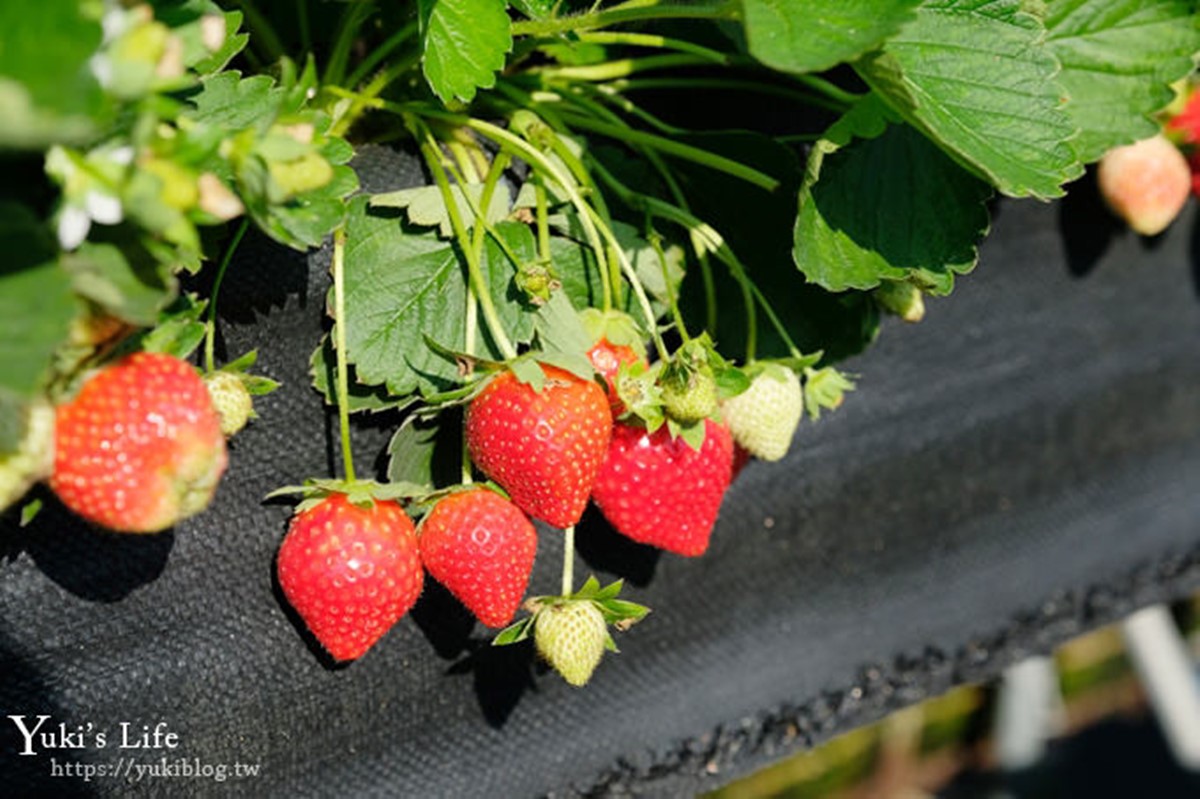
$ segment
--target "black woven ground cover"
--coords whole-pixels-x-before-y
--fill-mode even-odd
[[[59,734],[27,756],[17,723],[0,719],[0,779],[8,795],[376,795],[385,796],[689,795],[962,681],[993,677],[1003,666],[1152,601],[1182,596],[1200,586],[1200,316],[1194,212],[1152,243],[1124,234],[1085,201],[1001,204],[977,270],[919,326],[886,325],[879,344],[845,367],[859,374],[862,390],[816,425],[804,424],[791,456],[780,465],[751,464],[729,491],[709,554],[691,561],[624,543],[592,518],[580,531],[581,569],[628,579],[630,596],[655,608],[580,691],[539,667],[526,645],[499,649],[444,592],[431,585],[415,610],[362,661],[332,669],[298,628],[272,579],[272,561],[291,508],[261,498],[278,485],[329,471],[337,434],[306,378],[306,358],[321,332],[328,251],[306,260],[255,238],[247,239],[226,285],[223,329],[230,354],[258,346],[262,371],[286,384],[259,404],[263,418],[234,441],[230,470],[210,511],[156,537],[121,537],[88,530],[51,503],[29,529],[4,520],[0,543],[0,710]],[[552,592],[557,584],[558,535],[544,530],[531,592]],[[395,420],[385,417],[356,431],[359,456],[382,451]]]

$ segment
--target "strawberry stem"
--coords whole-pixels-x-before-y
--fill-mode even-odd
[[[234,254],[249,226],[249,217],[244,217],[234,234],[221,260],[215,277],[207,311],[207,316],[204,353],[205,363],[205,372],[210,373],[215,371],[215,348],[216,312],[218,295],[226,271]]]
[[[562,597],[570,596],[573,591],[573,580],[575,545],[575,525],[564,528],[564,549],[562,573]]]
[[[710,2],[688,3],[666,3],[661,0],[630,0],[624,3],[607,8],[573,16],[552,17],[539,20],[522,20],[512,24],[513,36],[530,35],[545,35],[600,28],[631,21],[651,19],[735,19],[740,10],[740,4],[734,0],[715,5]]]
[[[335,323],[333,331],[335,342],[337,383],[336,390],[344,473],[347,481],[352,482],[356,480],[350,438],[348,395],[348,368],[345,342],[347,317],[345,312],[344,289],[344,263],[345,231],[340,226],[335,232],[332,260],[332,267],[334,290],[334,309]]]
[[[450,221],[466,261],[470,280],[474,287],[489,332],[506,360],[516,359],[517,353],[502,325],[482,271],[477,251],[473,246],[452,191],[446,172],[442,164],[441,153],[431,132],[419,118],[405,112],[402,117],[417,141],[435,182],[441,191]],[[466,195],[466,186],[461,189]],[[483,224],[481,219],[476,224]]]

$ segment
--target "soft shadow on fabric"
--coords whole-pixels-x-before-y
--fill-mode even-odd
[[[154,534],[126,534],[109,532],[88,524],[61,505],[47,489],[39,488],[29,496],[42,499],[44,503],[33,525],[23,529],[15,524],[0,526],[0,556],[8,559],[25,552],[46,576],[72,594],[87,601],[111,603],[122,600],[136,589],[157,579],[164,569],[175,540],[174,529]]]

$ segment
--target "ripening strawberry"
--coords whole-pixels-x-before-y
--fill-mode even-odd
[[[520,381],[510,370],[494,375],[467,408],[466,437],[471,459],[485,474],[505,489],[516,505],[526,513],[561,529],[576,524],[582,514],[611,439],[612,420],[607,397],[598,384],[552,366],[542,365],[546,380],[541,392]]]
[[[604,653],[609,636],[604,616],[594,602],[587,600],[568,600],[547,606],[538,612],[535,621],[534,638],[537,651],[569,684],[578,687],[588,682]]]
[[[277,575],[284,595],[322,646],[338,661],[349,661],[364,655],[415,603],[423,587],[424,574],[420,565],[414,525],[402,508],[393,500],[375,500],[368,506],[353,504],[345,494],[333,493],[295,514],[277,556]]]
[[[52,473],[54,457],[54,434],[55,410],[46,401],[39,400],[27,407],[24,412],[24,431],[16,449],[9,451],[0,451],[0,513],[21,499],[32,486]]]
[[[485,625],[496,628],[509,624],[520,606],[526,590],[535,559],[537,540],[535,527],[519,508],[493,491],[485,488],[472,488],[440,499],[418,528],[418,545],[422,562],[430,575],[436,579]]]
[[[74,512],[90,521],[115,531],[142,533],[161,531],[206,508],[228,463],[225,440],[205,384],[190,364],[167,354],[139,352],[106,367],[87,379],[75,397],[57,408],[55,459],[50,485],[61,501]]]
[[[786,455],[803,414],[803,395],[799,379],[795,372],[779,364],[767,364],[763,370],[754,377],[749,388],[725,401],[723,405],[723,415],[736,443],[757,458],[767,461],[778,461]]]
[[[602,337],[586,354],[595,369],[605,380],[612,416],[615,419],[625,412],[624,404],[619,399],[615,382],[621,364],[634,364],[645,360],[631,346],[614,344]]]
[[[233,372],[218,371],[205,376],[205,382],[220,420],[222,433],[229,438],[243,429],[253,415],[253,404],[251,396],[242,378]]]
[[[1115,148],[1104,155],[1099,164],[1097,176],[1100,191],[1107,205],[1137,233],[1148,236],[1160,233],[1173,221],[1183,208],[1192,186],[1191,173],[1186,159],[1180,151],[1161,134],[1127,146]]]
[[[733,443],[728,426],[707,419],[704,442],[700,450],[694,450],[681,438],[672,439],[665,425],[652,434],[638,426],[621,423],[615,425],[607,459],[593,489],[593,499],[604,515],[618,532],[634,540],[685,556],[698,556],[706,551],[723,497],[732,477]]]

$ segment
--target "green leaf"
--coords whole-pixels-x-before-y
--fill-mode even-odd
[[[320,246],[323,240],[344,221],[346,214],[345,198],[359,187],[357,175],[351,168],[344,166],[333,166],[333,179],[322,187],[305,192],[283,203],[267,205],[265,209],[248,204],[256,221],[264,231],[279,242],[298,250]]]
[[[929,136],[960,163],[985,178],[1007,196],[1049,198],[1063,195],[1062,184],[1082,175],[1082,166],[1069,141],[1079,130],[1064,108],[1062,87],[1056,80],[1060,64],[1044,41],[1045,32],[1039,19],[1025,11],[1023,0],[929,0],[918,9],[916,20],[880,49],[856,63],[857,71],[905,120]]]
[[[419,0],[423,48],[422,66],[427,82],[445,104],[457,99],[466,103],[473,99],[478,88],[491,88],[495,83],[495,73],[504,66],[506,55],[512,47],[510,24],[504,0]]]
[[[461,461],[461,420],[452,413],[443,412],[434,418],[423,418],[411,413],[396,431],[388,445],[388,481],[433,485],[447,484],[454,479]]]
[[[0,3],[0,99],[0,147],[40,148],[51,143],[79,143],[91,136],[99,123],[104,122],[110,106],[88,63],[100,45],[102,33],[98,17],[99,8],[76,0],[41,0],[35,3],[13,1]]]
[[[373,195],[370,200],[372,207],[390,207],[405,208],[410,222],[419,226],[437,226],[442,238],[451,238],[454,233],[441,189],[437,186],[423,186],[383,194]],[[482,199],[484,184],[476,183],[465,186],[454,185],[450,186],[461,219],[467,227],[474,226],[475,220],[469,196],[477,208]],[[507,191],[493,191],[489,207],[483,211],[488,224],[493,224],[506,218],[509,212]]]
[[[1058,79],[1070,99],[1065,109],[1082,130],[1073,144],[1081,160],[1093,162],[1111,148],[1153,136],[1159,129],[1159,123],[1150,117],[1169,103],[1173,95],[1169,85],[1193,70],[1193,55],[1200,50],[1200,20],[1194,0],[1051,0],[1047,4],[1048,47],[1063,65]]]
[[[89,299],[113,315],[136,326],[151,326],[158,320],[160,312],[174,300],[178,287],[173,275],[141,249],[122,250],[111,244],[86,242],[75,251],[64,255],[62,261],[67,273],[71,275],[74,292]]]
[[[387,390],[386,386],[380,385],[368,386],[356,379],[354,368],[351,364],[348,368],[347,409],[350,413],[367,412],[373,413],[405,407],[411,403],[410,399],[393,396]],[[334,348],[329,336],[325,336],[310,358],[310,373],[314,388],[323,395],[326,404],[333,406],[337,403],[336,393],[333,388],[336,384],[336,358]]]
[[[875,288],[881,281],[910,279],[940,295],[952,290],[954,274],[968,273],[977,262],[977,244],[990,226],[986,203],[993,193],[990,186],[958,165],[919,132],[905,124],[895,124],[873,139],[858,139],[840,148],[825,140],[817,143],[810,156],[809,173],[801,190],[795,228],[794,261],[809,280],[831,291]]]
[[[798,270],[784,267],[792,261],[796,204],[802,177],[801,166],[790,148],[761,135],[741,131],[687,137],[689,142],[743,162],[780,180],[782,187],[771,195],[738,179],[697,166],[681,165],[678,171],[695,215],[718,230],[775,310],[796,345],[803,352],[823,351],[828,360],[837,360],[860,352],[878,331],[879,315],[877,306],[868,296],[856,293],[834,294],[807,282]],[[741,311],[741,287],[720,264],[712,263],[714,294],[719,310],[716,328],[709,328],[706,317],[704,288],[699,269],[691,269],[681,287],[680,304],[690,329],[708,329],[721,351],[728,356],[743,354],[746,341],[745,315]],[[788,355],[788,348],[762,314],[758,315],[758,357]],[[876,119],[869,125],[864,117],[860,126],[864,131],[873,125],[882,133],[884,121]]]
[[[129,348],[170,354],[186,359],[201,345],[208,329],[200,319],[207,305],[207,300],[199,300],[194,294],[186,294],[179,297],[171,307],[159,315],[156,326],[141,336],[130,337],[123,345]]]
[[[226,71],[201,79],[201,90],[190,99],[195,108],[188,116],[197,122],[234,129],[240,129],[268,125],[274,120],[284,93],[275,83],[273,79],[265,75],[256,75],[242,80],[238,71]]]
[[[589,381],[596,373],[586,354],[592,344],[578,314],[567,295],[562,291],[556,291],[547,302],[540,307],[536,315],[535,327],[541,351],[535,355],[540,360],[549,362]]]
[[[431,232],[418,232],[402,223],[399,212],[368,208],[366,198],[354,198],[349,211],[345,257],[345,303],[350,324],[346,330],[347,352],[360,381],[368,385],[386,385],[391,394],[402,396],[418,391],[429,395],[459,383],[456,365],[429,348],[425,341],[426,336],[451,351],[467,351],[465,318],[467,293],[466,268],[455,243],[446,241]],[[513,282],[514,267],[502,250],[488,236],[481,261],[501,323],[511,342],[528,343],[533,335],[533,309],[522,301]],[[500,222],[494,228],[521,261],[535,257],[536,245],[528,225]],[[503,358],[480,319],[474,351],[495,361]]]
[[[555,8],[558,4],[558,0],[512,0],[512,5],[525,16],[534,19],[544,19],[550,17],[553,13]]]
[[[513,644],[527,639],[533,631],[534,616],[528,616],[516,622],[498,633],[492,641],[492,645],[497,646],[501,646]]]
[[[921,0],[758,0],[743,0],[743,19],[749,50],[758,60],[780,71],[799,73],[821,71],[851,60],[876,47],[913,17],[913,9]]]
[[[535,360],[528,358],[518,358],[508,366],[518,381],[529,386],[536,392],[541,392],[545,386],[546,375],[543,369]]]
[[[565,235],[551,237],[551,259],[566,294],[577,308],[603,307],[602,275],[592,249],[588,246],[574,209],[565,209],[550,217],[551,226]],[[613,221],[612,230],[648,294],[653,311],[660,316],[669,309],[668,277],[672,291],[677,294],[684,275],[685,253],[679,245],[671,244],[663,248],[666,265],[665,275],[659,252],[633,226],[619,221]],[[641,313],[631,292],[626,291],[616,309],[641,317]]]
[[[0,341],[4,342],[0,350],[0,395],[19,402],[37,393],[53,352],[66,338],[78,305],[72,293],[70,278],[56,260],[57,248],[46,230],[26,207],[13,203],[0,203],[0,249],[5,255],[0,267]]]

